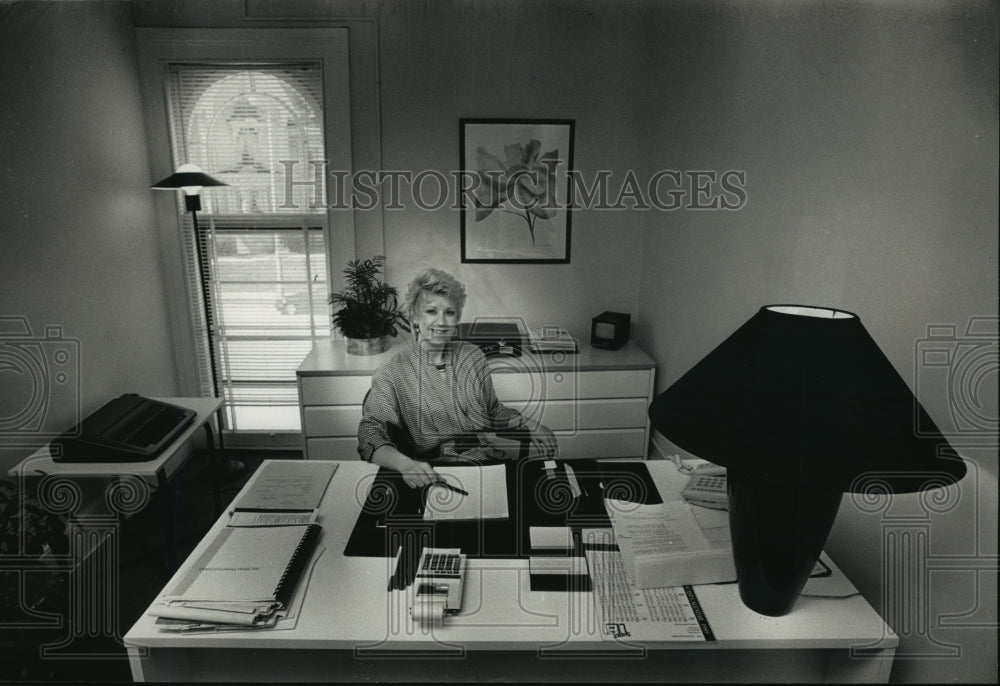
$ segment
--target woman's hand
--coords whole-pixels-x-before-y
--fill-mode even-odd
[[[409,459],[409,464],[401,465],[399,470],[405,483],[412,488],[418,488],[427,486],[442,481],[441,477],[437,473],[430,464],[418,460]]]
[[[399,472],[407,485],[412,488],[424,487],[442,480],[430,464],[409,457],[387,443],[379,448],[372,454],[372,463]]]
[[[558,451],[558,444],[555,435],[549,428],[542,424],[538,424],[531,432],[531,442],[537,454],[544,457],[552,457],[556,455]]]

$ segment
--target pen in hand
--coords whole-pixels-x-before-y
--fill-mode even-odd
[[[454,492],[466,496],[470,494],[466,491],[442,480],[431,483],[432,486],[440,486]]]

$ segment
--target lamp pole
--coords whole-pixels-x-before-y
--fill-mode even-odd
[[[210,267],[203,258],[203,245],[196,213],[201,210],[200,191],[202,187],[224,186],[228,184],[211,177],[194,164],[184,164],[177,168],[176,172],[151,187],[155,189],[174,190],[182,190],[184,194],[186,211],[190,211],[192,215],[196,254],[196,266],[201,287],[201,300],[206,329],[213,397],[218,398],[220,395],[215,353],[212,310],[210,298]],[[241,474],[246,471],[246,466],[238,460],[227,460],[221,463],[216,459],[212,466],[215,472],[214,481]],[[220,448],[222,443],[223,420],[220,407],[218,414]],[[218,494],[216,489],[216,502],[218,503]]]
[[[197,212],[201,207],[199,195],[185,195],[185,207],[192,213],[193,227],[196,246],[196,262],[202,294],[201,298],[206,327],[213,397],[219,397],[219,393],[214,344],[213,320],[210,302],[210,271],[207,264],[204,260],[203,245],[198,223]]]

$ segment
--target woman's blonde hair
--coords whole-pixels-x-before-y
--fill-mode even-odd
[[[407,290],[405,298],[406,312],[411,321],[415,318],[421,296],[425,293],[447,297],[456,307],[460,316],[466,300],[466,291],[464,285],[453,276],[447,272],[433,268],[427,268],[418,273],[410,283]]]

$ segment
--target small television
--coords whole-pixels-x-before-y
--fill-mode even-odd
[[[591,338],[591,345],[598,348],[617,349],[623,346],[629,338],[630,330],[630,315],[626,313],[606,311],[592,319]]]

